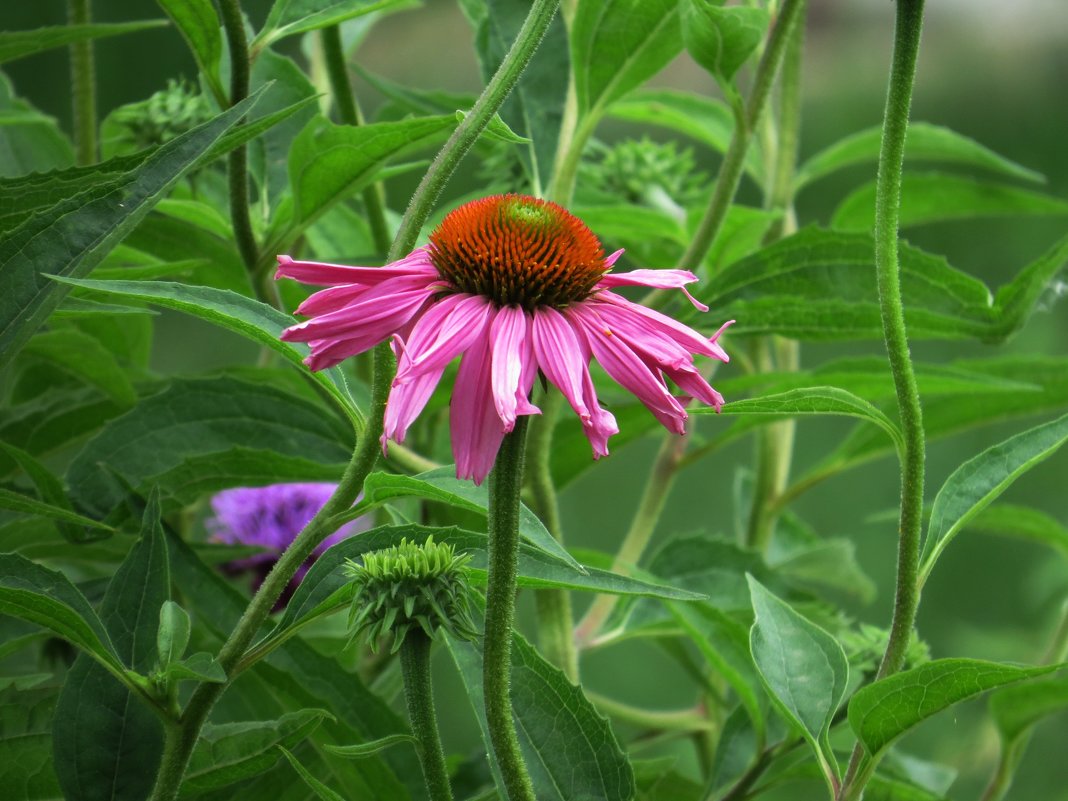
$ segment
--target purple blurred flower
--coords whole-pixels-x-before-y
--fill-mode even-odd
[[[253,592],[259,587],[284,550],[328,500],[338,485],[330,483],[289,483],[259,487],[230,489],[218,493],[210,500],[215,516],[205,521],[212,541],[225,544],[257,546],[264,549],[262,553],[223,564],[223,570],[232,575],[251,573]],[[284,607],[313,562],[332,545],[369,527],[369,522],[358,519],[346,524],[319,545],[308,560],[300,567],[276,604],[276,609]]]

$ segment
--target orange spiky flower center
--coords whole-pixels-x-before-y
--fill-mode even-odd
[[[584,223],[557,204],[525,195],[509,194],[492,196],[467,203],[450,212],[430,236],[431,259],[441,276],[460,292],[483,295],[499,305],[519,305],[528,310],[541,306],[561,307],[586,298],[607,270],[601,243]]]

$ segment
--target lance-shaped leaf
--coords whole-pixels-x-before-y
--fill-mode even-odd
[[[0,64],[43,51],[82,41],[131,33],[167,25],[166,20],[145,20],[133,22],[108,24],[63,25],[22,31],[5,31],[0,34]]]
[[[940,659],[878,681],[857,691],[849,702],[848,717],[850,725],[868,753],[876,758],[900,736],[931,716],[955,704],[1001,686],[1052,672],[1058,666],[1027,668],[972,659]]]
[[[284,37],[337,24],[346,20],[408,2],[405,0],[275,0],[264,26],[250,45],[253,50],[259,50]]]
[[[61,201],[31,217],[0,241],[0,281],[7,289],[0,298],[0,365],[8,362],[67,294],[68,288],[46,278],[46,273],[72,277],[84,276],[138,223],[177,180],[187,171],[256,103],[258,96],[253,96],[156,150],[137,168],[119,177]]]
[[[750,647],[757,668],[778,708],[801,732],[812,748],[829,783],[837,770],[833,753],[827,740],[830,724],[845,692],[848,681],[848,662],[842,648],[831,635],[799,614],[749,575],[749,585],[756,619],[750,634]]]
[[[56,708],[53,730],[56,775],[67,797],[104,797],[120,801],[142,801],[152,789],[163,748],[163,727],[154,710],[85,654],[80,654],[69,671]],[[160,524],[158,494],[153,492],[145,509],[140,537],[110,581],[101,605],[101,617],[122,660],[134,670],[146,674],[155,669],[158,659],[157,638],[160,610],[171,590],[166,546]]]
[[[972,518],[997,497],[1022,474],[1050,456],[1068,440],[1068,414],[1057,419],[1016,435],[988,449],[963,464],[953,472],[939,491],[933,504],[924,547],[924,557],[920,583],[926,579],[941,553],[953,538]]]

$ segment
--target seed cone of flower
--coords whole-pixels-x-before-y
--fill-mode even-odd
[[[410,629],[420,629],[431,639],[439,628],[464,639],[475,639],[477,632],[469,612],[467,554],[457,555],[453,547],[445,543],[436,543],[430,536],[422,546],[403,538],[399,545],[363,555],[362,564],[348,559],[345,568],[355,587],[349,620],[353,640],[365,635],[374,651],[382,635],[393,634],[392,652],[399,650]]]
[[[282,340],[308,342],[312,353],[305,361],[312,370],[325,369],[390,338],[399,363],[385,412],[383,441],[402,442],[410,425],[426,405],[450,361],[462,356],[450,408],[451,440],[458,476],[480,482],[488,475],[505,434],[512,430],[518,416],[541,413],[528,399],[538,373],[562,392],[582,423],[595,458],[608,454],[607,439],[618,431],[614,416],[600,405],[589,370],[590,359],[596,359],[612,379],[637,397],[667,429],[682,435],[688,415],[683,403],[691,397],[719,409],[724,400],[695,368],[694,355],[730,360],[717,341],[728,321],[711,338],[611,291],[621,285],[682,290],[696,307],[707,311],[684,288],[698,279],[689,271],[669,269],[610,272],[622,251],[605,256],[600,242],[584,223],[555,203],[521,195],[497,195],[470,202],[453,210],[431,234],[429,244],[384,267],[358,267],[299,261],[280,255],[277,276],[328,286],[303,302],[296,312],[310,318],[283,331]],[[666,378],[685,394],[675,398]]]

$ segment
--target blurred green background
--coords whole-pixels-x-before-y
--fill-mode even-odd
[[[942,0],[929,4],[914,101],[914,119],[946,125],[1049,177],[1048,192],[1068,198],[1068,4],[1063,0]],[[926,588],[918,626],[936,657],[961,656],[1027,662],[1040,659],[1068,592],[1068,568],[1061,556],[1037,545],[968,532],[950,547]],[[891,0],[810,0],[804,75],[802,159],[849,133],[878,123],[883,105],[894,9]],[[481,86],[469,28],[454,0],[432,0],[378,24],[356,54],[361,65],[399,82],[455,91],[477,91]],[[897,467],[885,459],[814,489],[797,504],[797,511],[826,536],[847,536],[856,543],[859,561],[880,586],[877,600],[867,607],[845,604],[856,617],[884,627],[890,618],[896,523],[880,514],[897,508]],[[1064,234],[1064,218],[1027,218],[944,224],[909,230],[908,239],[997,287]],[[563,493],[564,526],[571,545],[612,551],[627,528],[658,442],[651,437],[604,460]],[[176,30],[167,28],[96,42],[100,117],[119,105],[148,97],[175,75],[195,79],[194,64]],[[903,742],[906,751],[954,765],[962,772],[950,797],[977,798],[997,757],[997,739],[982,702],[972,702],[925,725]],[[585,657],[585,680],[601,693],[655,708],[691,704],[691,687],[671,661],[650,645],[631,643]],[[750,445],[743,441],[715,454],[681,476],[656,536],[701,530],[733,535],[732,489],[737,468],[750,463]],[[153,365],[162,372],[188,372],[246,362],[255,355],[242,341],[182,318],[163,315],[158,326]],[[1009,798],[1018,801],[1068,800],[1068,719],[1063,715],[1040,725]],[[70,130],[67,55],[59,49],[4,66],[18,93]],[[1062,451],[1011,488],[1004,500],[1034,505],[1068,524],[1068,451]],[[1052,287],[1043,308],[1001,352],[1068,354],[1068,309]],[[928,498],[959,463],[1028,424],[994,425],[934,444],[929,451]],[[873,177],[871,167],[857,167],[810,186],[797,198],[800,222],[826,222],[835,204],[854,186]],[[64,23],[66,4],[55,0],[0,3],[0,29],[12,30]],[[850,428],[845,422],[803,421],[798,427],[796,465],[803,469]],[[112,22],[163,16],[149,0],[99,0],[93,4],[95,20]],[[706,75],[683,54],[653,84],[715,93]],[[920,343],[913,347],[916,358],[933,361],[996,354],[995,349],[976,344]],[[873,342],[853,346],[805,344],[802,361],[809,366],[837,356],[882,352]],[[610,121],[599,133],[606,140],[643,133],[665,139],[664,130],[643,131]],[[442,698],[466,716],[460,688],[442,671]],[[446,733],[460,749],[478,748],[475,731],[465,728]],[[450,188],[456,195],[477,187],[470,162]],[[246,12],[257,24],[266,16],[270,0],[242,0]],[[356,82],[362,105],[371,115],[381,98],[366,84]],[[781,798],[822,798],[822,789],[787,788]],[[695,147],[700,168],[714,175],[717,158]],[[282,49],[299,58],[299,39],[292,39]],[[740,199],[754,202],[754,186],[743,187]],[[405,189],[391,189],[396,207]],[[701,424],[714,429],[718,420],[703,418]]]

